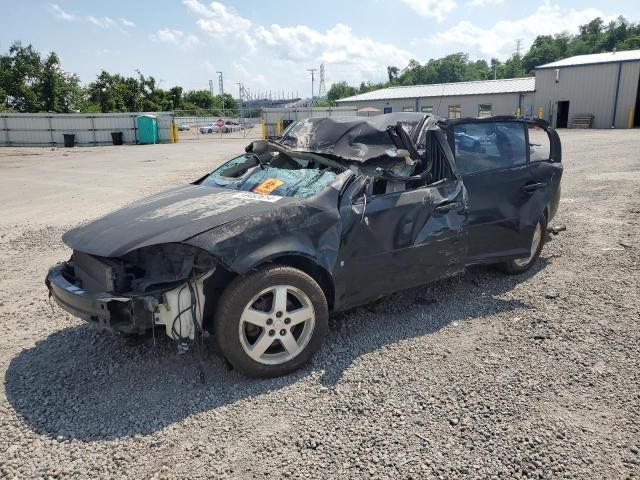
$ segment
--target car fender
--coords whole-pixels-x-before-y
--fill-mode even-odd
[[[315,204],[293,203],[278,209],[233,221],[190,238],[185,243],[199,247],[209,252],[227,269],[237,274],[244,274],[261,264],[281,256],[295,255],[307,257],[329,272],[333,272],[338,254],[341,228],[337,208],[320,208]]]

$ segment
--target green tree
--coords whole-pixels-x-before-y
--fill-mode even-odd
[[[214,102],[213,106],[217,109],[224,109],[227,114],[233,115],[237,115],[237,104],[233,96],[225,92],[222,96],[218,95],[213,97]]]
[[[98,106],[100,111],[104,113],[111,112],[118,112],[135,111],[135,108],[139,94],[137,90],[137,81],[131,82],[126,82],[124,78],[117,74],[112,74],[103,70],[98,76],[96,80],[88,85],[87,92],[89,102]],[[128,106],[134,106],[133,110],[129,110]]]
[[[171,109],[178,109],[182,108],[183,98],[183,91],[182,87],[178,86],[174,86],[169,90],[168,95],[169,99],[171,103]]]
[[[358,92],[356,88],[348,85],[346,81],[340,81],[342,82],[333,83],[327,93],[327,101],[334,101],[343,98],[349,97],[354,95]]]
[[[620,48],[622,50],[627,50],[640,49],[640,34],[636,34],[627,38],[622,42],[621,41]]]
[[[0,87],[5,93],[6,108],[19,112],[40,112],[40,103],[35,86],[38,82],[42,71],[42,63],[39,53],[30,45],[25,47],[19,42],[15,42],[10,46],[8,54],[0,56]]]
[[[538,66],[555,61],[562,55],[560,47],[556,39],[550,35],[539,35],[534,41],[528,52],[524,56],[522,60],[524,71],[531,72]]]
[[[54,51],[44,60],[42,71],[36,86],[36,91],[40,100],[40,109],[47,112],[64,113],[69,113],[75,111],[79,111],[83,102],[83,92],[77,75],[64,72],[61,67],[59,58]]]
[[[392,83],[398,79],[398,76],[400,72],[400,68],[393,66],[387,66],[387,72],[390,84],[391,83]]]
[[[518,54],[514,53],[510,58],[505,61],[501,79],[502,78],[517,78],[526,76],[527,74],[523,65],[522,57]]]
[[[215,104],[215,99],[208,90],[192,90],[184,94],[184,101],[196,106],[197,108],[206,109],[210,109],[214,108]]]

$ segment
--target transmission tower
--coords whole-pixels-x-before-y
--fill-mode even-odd
[[[522,41],[521,39],[517,39],[516,42],[516,51],[515,53],[519,56],[520,56],[520,52],[522,47]]]
[[[213,98],[214,95],[213,82],[214,81],[210,79],[209,82],[209,86],[210,94]]]
[[[319,83],[318,96],[319,98],[324,99],[327,95],[325,83],[325,73],[324,64],[320,64],[320,78]]]

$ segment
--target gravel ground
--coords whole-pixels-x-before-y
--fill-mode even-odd
[[[415,478],[578,478],[611,479],[640,478],[640,298],[639,283],[640,219],[640,136],[638,131],[563,131],[565,170],[562,205],[555,224],[566,224],[568,230],[545,247],[540,263],[523,277],[505,277],[489,268],[471,268],[463,276],[402,293],[332,318],[329,341],[307,368],[286,378],[253,381],[228,370],[221,358],[207,346],[180,356],[172,343],[159,339],[156,345],[128,346],[120,339],[86,325],[48,303],[43,281],[48,266],[69,256],[59,237],[70,226],[156,190],[197,177],[244,144],[234,143],[63,150],[7,149],[0,151],[0,253],[3,260],[0,269],[0,372],[5,386],[0,395],[0,478]]]

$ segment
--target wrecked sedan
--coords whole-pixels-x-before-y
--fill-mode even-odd
[[[63,240],[73,251],[70,260],[52,267],[45,282],[59,306],[76,316],[124,334],[141,335],[157,327],[183,345],[210,332],[227,361],[239,371],[249,376],[266,377],[286,374],[298,368],[317,351],[327,334],[329,313],[364,304],[385,295],[459,273],[471,264],[496,264],[509,275],[524,272],[536,261],[558,206],[562,171],[560,142],[557,133],[544,122],[532,123],[512,117],[446,120],[416,113],[397,113],[373,117],[315,118],[293,123],[279,138],[252,142],[243,154],[192,183],[146,198],[65,233]]]

